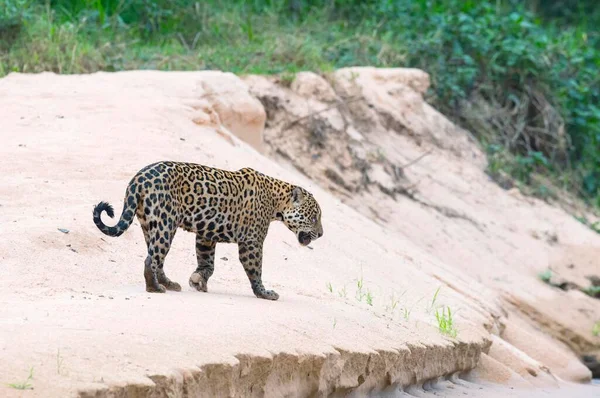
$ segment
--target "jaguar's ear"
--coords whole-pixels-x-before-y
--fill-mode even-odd
[[[292,202],[295,207],[299,206],[303,203],[305,199],[305,195],[300,187],[294,187],[292,191]]]

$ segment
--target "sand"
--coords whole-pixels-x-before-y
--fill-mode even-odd
[[[106,396],[283,396],[372,395],[385,390],[398,397],[400,387],[418,396],[420,389],[443,388],[440,394],[450,396],[470,387],[491,394],[513,386],[480,366],[473,384],[462,385],[486,353],[494,358],[494,346],[517,350],[498,335],[505,326],[505,311],[497,293],[447,264],[414,242],[364,216],[297,171],[267,158],[249,144],[262,129],[265,113],[236,76],[215,72],[165,73],[135,72],[70,76],[12,74],[0,81],[0,272],[0,395],[25,397]],[[236,245],[218,245],[215,271],[206,294],[193,291],[185,282],[196,266],[193,235],[179,230],[165,264],[167,275],[184,286],[182,293],[146,294],[143,277],[144,241],[137,222],[122,237],[112,239],[101,234],[92,222],[92,207],[102,199],[113,203],[119,214],[126,183],[137,170],[152,162],[165,159],[195,162],[232,170],[248,166],[311,190],[323,209],[324,236],[308,248],[300,247],[293,235],[280,223],[273,223],[266,242],[263,273],[265,287],[275,289],[281,296],[276,303],[255,298],[237,257]],[[522,353],[523,366],[510,357],[497,365],[502,369],[512,369],[518,382],[542,392],[560,393],[562,388],[577,388],[592,397],[599,389],[563,384],[546,366]],[[433,312],[444,305],[453,308],[458,333],[455,339],[439,332]],[[237,111],[229,115],[206,98],[215,93],[206,87],[230,88],[247,106],[236,109],[236,101],[223,99],[220,106]],[[32,368],[31,390],[20,391],[7,385],[26,380]],[[525,365],[534,373],[524,377],[517,372]],[[498,391],[487,380],[504,383]]]

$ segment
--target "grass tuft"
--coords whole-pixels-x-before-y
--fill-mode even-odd
[[[332,282],[327,282],[326,286],[329,292],[332,293],[333,293],[333,287],[331,283]]]
[[[592,297],[599,298],[600,298],[600,286],[590,286],[582,290],[583,292]]]
[[[394,294],[393,293],[390,297],[390,304],[386,306],[386,310],[387,310],[391,312],[395,311],[396,308],[399,302],[399,299],[396,299]]]
[[[365,294],[367,304],[371,306],[373,306],[373,297],[370,291],[367,291],[366,296]]]
[[[442,286],[438,287],[434,294],[432,298],[432,300],[429,306],[426,310],[428,313],[432,311],[435,307],[435,306],[439,292],[441,288],[441,287]]]
[[[8,384],[8,386],[14,389],[21,390],[31,390],[33,389],[33,385],[31,384],[31,380],[33,380],[33,367],[31,367],[29,371],[29,374],[26,380],[22,382]]]
[[[410,311],[407,307],[403,307],[401,310],[401,312],[405,320],[408,321],[410,317],[411,311],[412,311],[410,308]]]
[[[549,283],[553,275],[552,270],[548,269],[546,269],[538,274],[538,278],[542,281],[546,283]]]
[[[365,296],[365,292],[364,294],[362,288],[363,290],[364,282],[363,278],[361,275],[360,279],[357,279],[356,284],[357,284],[357,288],[355,296],[358,301],[361,302],[362,302],[362,300]]]
[[[443,307],[441,312],[437,308],[435,314],[438,325],[439,331],[443,334],[455,338],[458,332],[454,325],[452,314],[450,307]]]

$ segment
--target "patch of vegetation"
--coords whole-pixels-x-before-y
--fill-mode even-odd
[[[558,283],[553,283],[552,281],[553,271],[548,268],[538,274],[538,278],[545,283],[557,288],[564,290],[575,289],[579,290],[588,295],[595,298],[600,298],[600,287],[592,282],[593,284],[585,288],[583,288],[575,284],[566,282]]]
[[[29,374],[26,380],[22,382],[8,384],[8,386],[14,389],[23,390],[32,390],[33,388],[33,384],[32,386],[31,382],[33,379],[33,367],[31,367],[29,371]]]
[[[600,65],[600,9],[594,0],[550,0],[542,2],[535,0],[398,0],[287,0],[283,1],[259,0],[198,1],[194,0],[2,0],[0,4],[0,77],[14,71],[79,73],[136,69],[182,70],[224,70],[236,73],[278,74],[283,84],[290,85],[299,70],[328,72],[335,68],[360,65],[421,68],[430,74],[432,84],[426,98],[442,112],[473,133],[488,150],[490,175],[503,185],[515,185],[545,199],[552,198],[556,189],[576,194],[590,205],[600,206],[600,84],[597,71]],[[536,175],[544,176],[548,181],[541,183]]]
[[[355,294],[356,299],[360,302],[362,302],[362,300],[365,296],[366,295],[363,291],[363,289],[364,283],[362,275],[359,280],[358,278],[356,282],[357,286],[356,295]]]
[[[599,298],[600,298],[600,286],[590,286],[582,290],[583,292],[592,297]]]
[[[367,291],[366,295],[365,296],[367,305],[373,306],[373,297],[370,291]]]
[[[597,321],[594,325],[592,329],[592,334],[595,336],[600,336],[600,321]]]
[[[600,221],[597,221],[593,222],[589,220],[584,216],[576,216],[575,218],[580,222],[585,225],[591,229],[595,232],[600,234]]]
[[[401,310],[402,315],[404,319],[408,321],[409,320],[412,309],[408,309],[407,307],[403,307]]]
[[[61,355],[60,353],[60,349],[57,349],[57,355],[56,359],[57,363],[57,374],[61,375],[61,373],[63,369],[63,365],[64,359]]]
[[[546,283],[550,283],[552,276],[553,275],[551,270],[550,269],[546,269],[538,274],[539,279]]]
[[[329,292],[332,293],[333,293],[333,287],[331,283],[332,282],[327,282],[326,286]]]
[[[386,304],[386,310],[392,312],[394,312],[399,302],[399,299],[396,298],[394,294],[390,295],[390,302],[387,306]],[[401,295],[401,297],[403,296],[405,292]]]
[[[506,190],[516,186],[524,194],[537,197],[543,200],[556,199],[556,196],[551,188],[547,185],[552,180],[544,181],[537,177],[546,174],[554,175],[555,174],[549,161],[543,153],[538,151],[532,151],[524,155],[515,155],[500,144],[487,145],[488,165],[486,171],[488,175],[502,187]]]
[[[437,308],[435,314],[438,325],[439,330],[442,334],[447,335],[453,338],[455,338],[458,332],[454,325],[452,314],[450,307],[443,307],[441,312]]]
[[[355,280],[356,284],[355,299],[360,302],[362,302],[364,298],[367,305],[373,306],[374,297],[372,293],[368,288],[365,293],[364,289],[364,280],[362,276],[360,278]],[[347,290],[345,284],[344,287],[337,292],[340,298],[347,298]],[[327,290],[331,293],[334,293],[334,289],[332,283],[327,281],[326,286]],[[397,300],[394,304],[394,309],[397,304]]]
[[[296,73],[290,72],[284,72],[280,77],[280,82],[283,86],[288,87],[290,87],[296,77]]]
[[[432,311],[435,307],[435,306],[439,292],[441,288],[441,286],[437,288],[434,294],[431,302],[429,306],[426,310],[428,313]]]

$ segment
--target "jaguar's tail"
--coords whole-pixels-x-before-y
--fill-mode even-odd
[[[100,230],[100,231],[109,236],[117,237],[123,234],[130,226],[134,218],[138,205],[140,197],[139,193],[135,192],[135,188],[130,184],[127,189],[122,213],[117,225],[110,227],[104,224],[101,219],[101,215],[104,210],[110,218],[114,218],[114,209],[108,202],[101,202],[93,208],[93,219],[95,224]]]

